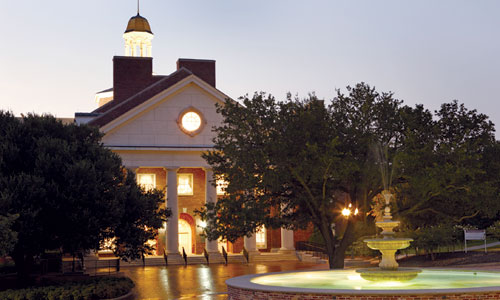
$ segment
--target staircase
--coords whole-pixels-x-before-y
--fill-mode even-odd
[[[321,257],[315,256],[314,256],[312,252],[306,251],[297,251],[297,253],[299,260],[303,262],[307,262],[317,264],[323,264],[328,262],[328,260],[320,258]]]

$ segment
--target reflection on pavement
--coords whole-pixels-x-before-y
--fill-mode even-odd
[[[225,280],[237,276],[249,274],[263,273],[307,269],[328,269],[326,264],[320,265],[307,263],[283,261],[281,262],[255,263],[247,264],[228,264],[227,266],[222,264],[206,265],[170,266],[166,267],[162,266],[148,267],[134,267],[122,268],[123,273],[134,281],[136,285],[137,299],[157,300],[172,299],[189,299],[218,300],[227,299],[227,288],[225,284]]]

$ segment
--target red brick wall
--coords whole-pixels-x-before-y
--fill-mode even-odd
[[[275,299],[290,300],[307,300],[311,299],[318,300],[330,300],[334,299],[343,300],[440,300],[444,299],[449,300],[477,300],[500,299],[500,293],[495,291],[489,292],[484,292],[451,293],[447,294],[441,293],[430,294],[392,295],[375,294],[357,295],[341,294],[337,293],[325,294],[316,293],[312,292],[308,293],[279,292],[275,291],[271,292],[245,289],[228,286],[228,295],[231,300]]]
[[[294,247],[296,247],[296,243],[299,241],[308,241],[313,232],[314,228],[312,224],[308,224],[310,225],[304,230],[295,230],[294,233]]]
[[[188,59],[182,59],[182,58],[177,61],[177,70],[183,67],[191,71],[195,75],[207,83],[214,87],[215,87],[216,83],[215,62],[214,60],[210,60]]]
[[[141,91],[155,81],[152,74],[152,57],[138,57],[118,56],[114,56],[113,61],[113,91],[114,101],[120,102],[128,98]]]
[[[193,174],[193,195],[185,196],[179,195],[178,197],[179,213],[184,213],[184,209],[186,209],[185,213],[192,217],[195,220],[199,218],[194,214],[194,210],[199,209],[205,204],[205,195],[206,191],[205,176],[205,171],[200,168],[182,168],[178,170],[178,174]],[[194,246],[193,253],[199,254],[203,253],[203,250],[205,246],[205,238],[200,236],[201,229],[195,226],[194,225],[193,232]]]

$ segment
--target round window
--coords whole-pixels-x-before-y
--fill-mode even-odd
[[[182,126],[186,131],[191,132],[195,131],[199,129],[201,125],[201,117],[195,112],[191,111],[186,113],[182,116],[181,122]]]
[[[202,131],[203,127],[206,122],[201,112],[193,107],[188,107],[181,112],[177,120],[180,129],[185,133],[191,136],[195,135]]]

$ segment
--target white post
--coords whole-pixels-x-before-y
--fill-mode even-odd
[[[177,182],[177,172],[180,167],[167,167],[167,208],[171,210],[171,215],[168,219],[167,224],[167,233],[166,237],[167,253],[169,255],[180,255],[179,250],[178,220],[179,216],[178,207]]]
[[[206,171],[206,203],[216,203],[217,199],[216,188],[214,184],[213,176],[213,172],[212,169],[207,168]],[[207,252],[218,252],[218,249],[217,240],[210,241],[207,237],[206,239],[206,246]],[[211,222],[211,220],[207,220],[207,224]]]
[[[293,230],[289,230],[287,229],[281,228],[281,247],[279,251],[283,253],[293,253],[295,250],[294,245],[294,241]]]
[[[257,250],[256,241],[256,235],[252,233],[251,237],[244,236],[244,246],[247,251],[249,254],[249,256],[254,255],[258,255],[261,253]]]
[[[206,192],[205,197],[206,203],[216,203],[217,199],[217,195],[213,171],[211,168],[205,168],[205,174]],[[209,263],[213,263],[224,262],[224,259],[218,249],[218,240],[210,240],[207,238],[205,238],[205,247],[209,257]],[[207,220],[207,225],[214,221],[211,220]]]

